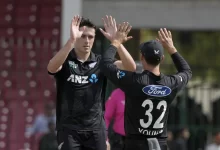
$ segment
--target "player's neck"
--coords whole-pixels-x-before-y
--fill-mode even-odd
[[[159,66],[154,67],[156,66],[151,66],[147,65],[149,66],[144,66],[144,69],[149,71],[156,75],[157,76],[161,75],[160,74],[160,71]]]
[[[82,62],[84,62],[89,58],[90,54],[90,52],[87,53],[83,53],[79,51],[75,50],[76,55],[78,60]]]

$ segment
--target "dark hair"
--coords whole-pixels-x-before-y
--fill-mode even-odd
[[[92,21],[86,18],[82,18],[81,22],[80,23],[79,27],[88,26],[86,27],[94,28],[96,31],[96,27],[94,23],[92,22],[90,22]]]
[[[159,65],[162,59],[163,58],[159,58],[157,57],[152,56],[150,57],[144,57],[146,62],[150,65],[155,66]]]
[[[216,135],[220,134],[220,131],[213,131],[212,134],[212,136],[218,136]]]

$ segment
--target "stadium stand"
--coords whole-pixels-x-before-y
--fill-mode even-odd
[[[47,75],[46,66],[48,61],[59,48],[60,34],[61,0],[1,0],[0,3],[0,84],[0,150],[13,150],[26,149],[37,150],[40,135],[36,135],[32,137],[25,135],[25,129],[32,124],[35,115],[42,112],[43,110],[44,103],[49,100],[54,100],[54,80]]]

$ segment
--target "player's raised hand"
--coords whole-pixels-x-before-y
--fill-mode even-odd
[[[116,41],[122,44],[123,43],[133,38],[131,37],[133,36],[128,36],[129,33],[132,27],[133,26],[130,26],[128,22],[124,22],[124,23],[118,25],[116,34],[115,34],[111,40],[111,42]]]
[[[84,26],[80,31],[79,26],[81,21],[81,17],[78,15],[76,16],[75,16],[72,18],[70,30],[70,38],[71,42],[75,42],[77,38],[80,38],[81,37],[84,30],[85,30]]]
[[[100,28],[100,30],[105,37],[109,40],[111,41],[111,40],[116,33],[117,31],[117,27],[116,23],[115,18],[111,17],[113,16],[108,16],[106,15],[103,19],[102,17],[103,23],[103,24],[105,31],[104,30]]]
[[[171,32],[165,28],[162,29],[162,27],[158,32],[159,39],[156,40],[160,41],[164,48],[166,48],[169,53],[174,53],[175,50],[176,52],[176,50],[173,43],[172,36]]]

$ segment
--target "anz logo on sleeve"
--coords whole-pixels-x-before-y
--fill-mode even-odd
[[[97,83],[98,82],[98,78],[96,74],[92,74],[89,76],[83,76],[72,74],[71,74],[67,80],[68,81],[74,83],[82,84],[93,83]]]
[[[170,95],[172,91],[169,87],[160,85],[148,85],[150,86],[145,86],[142,90],[144,93],[150,96],[159,97],[164,97]]]

